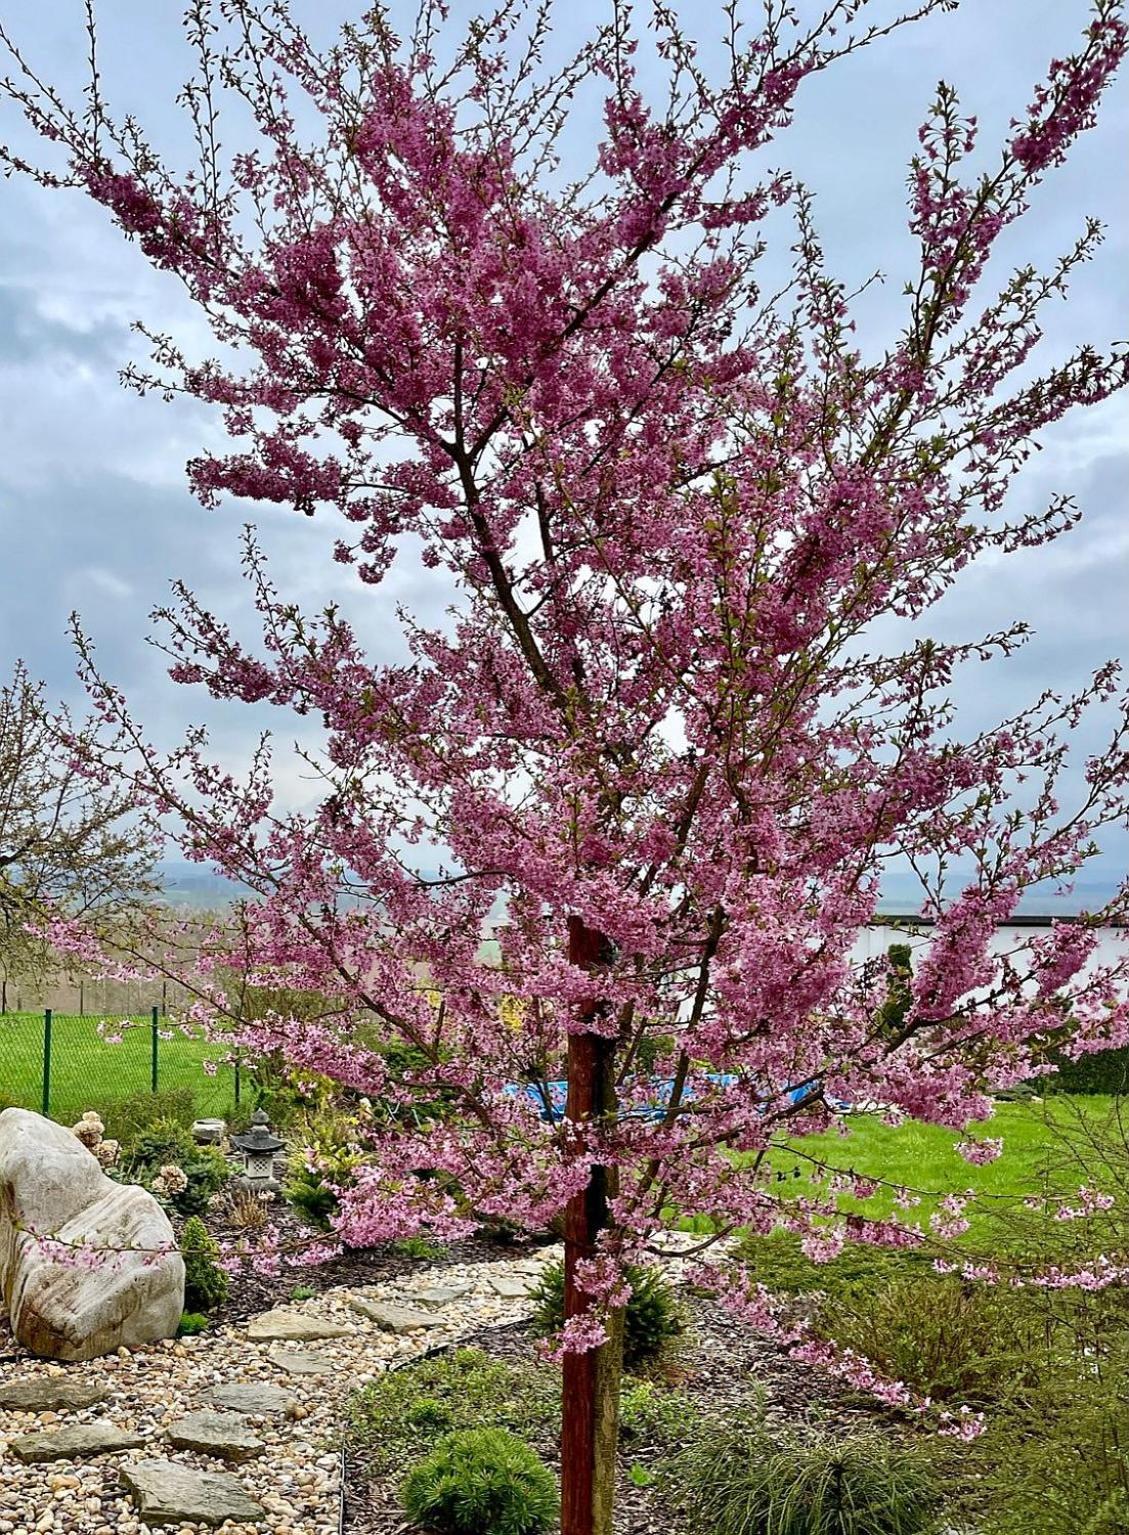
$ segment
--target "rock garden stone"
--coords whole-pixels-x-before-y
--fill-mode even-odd
[[[493,1292],[500,1298],[508,1300],[516,1300],[528,1298],[530,1288],[530,1280],[518,1276],[489,1276],[488,1283]]]
[[[183,1308],[184,1268],[167,1215],[150,1193],[136,1185],[119,1185],[104,1174],[96,1158],[69,1130],[33,1112],[12,1108],[0,1112],[0,1289],[17,1343],[43,1357],[72,1361],[87,1360],[123,1347],[131,1349],[175,1334]],[[54,1236],[69,1249],[87,1247],[113,1255],[90,1267],[61,1260],[35,1234]]]
[[[267,1353],[267,1358],[270,1363],[295,1376],[318,1376],[332,1372],[336,1368],[334,1360],[328,1356],[305,1350],[293,1350],[274,1345]]]
[[[108,1422],[70,1426],[59,1430],[20,1436],[10,1441],[9,1449],[16,1458],[27,1464],[67,1459],[77,1459],[141,1447],[145,1442],[144,1437],[120,1429]]]
[[[353,1336],[357,1329],[304,1313],[279,1307],[253,1318],[247,1323],[246,1336],[253,1341],[311,1341]]]
[[[151,1460],[122,1466],[120,1474],[142,1518],[150,1524],[200,1524],[217,1527],[227,1520],[256,1523],[266,1517],[262,1505],[250,1498],[235,1477],[227,1473],[198,1471],[167,1460]]]
[[[443,1325],[443,1319],[432,1311],[424,1311],[397,1304],[370,1301],[360,1296],[351,1296],[348,1301],[351,1308],[375,1323],[381,1329],[395,1333],[402,1334]]]
[[[439,1307],[444,1306],[469,1294],[473,1287],[468,1283],[443,1286],[432,1286],[413,1293],[410,1298],[413,1303],[430,1307]]]
[[[298,1406],[297,1399],[281,1387],[268,1383],[225,1384],[213,1390],[208,1397],[210,1401],[233,1412],[257,1415],[289,1414]]]
[[[80,1410],[90,1407],[106,1399],[108,1392],[106,1388],[92,1383],[69,1379],[65,1376],[47,1376],[0,1383],[0,1410],[32,1412]]]
[[[220,1144],[226,1131],[226,1121],[221,1118],[204,1118],[194,1121],[192,1128],[192,1135],[197,1144]]]
[[[169,1426],[166,1432],[167,1441],[175,1448],[187,1450],[236,1463],[240,1463],[262,1454],[266,1447],[263,1441],[254,1435],[239,1413],[220,1413],[200,1411],[188,1415]]]

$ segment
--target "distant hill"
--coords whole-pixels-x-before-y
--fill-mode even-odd
[[[250,894],[248,887],[217,874],[208,866],[177,860],[166,860],[157,866],[164,900],[169,906],[201,910],[222,908]],[[1098,875],[1078,880],[1070,895],[1057,894],[1051,885],[1026,892],[1018,908],[1019,914],[1062,915],[1103,906],[1114,894],[1117,882],[1113,876]],[[920,887],[912,876],[892,872],[885,878],[879,912],[909,914],[918,911],[921,905]],[[954,882],[954,889],[959,889],[959,882]]]

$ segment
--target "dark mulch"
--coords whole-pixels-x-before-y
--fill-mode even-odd
[[[260,1274],[249,1264],[232,1281],[228,1300],[213,1312],[214,1325],[240,1322],[263,1311],[287,1304],[296,1287],[317,1293],[339,1286],[361,1286],[384,1282],[421,1269],[506,1261],[533,1249],[538,1243],[516,1243],[478,1234],[438,1248],[426,1260],[408,1254],[391,1242],[363,1249],[348,1249],[326,1262],[305,1264],[300,1261],[301,1248],[322,1238],[281,1200],[270,1206],[269,1229],[281,1247],[293,1252],[296,1261],[286,1264],[276,1276]],[[253,1248],[258,1236],[232,1226],[224,1218],[222,1210],[208,1211],[205,1218],[209,1231],[220,1243],[247,1240]]]
[[[824,1431],[845,1432],[887,1421],[881,1413],[826,1375],[796,1361],[709,1301],[695,1296],[687,1301],[690,1329],[665,1381],[691,1400],[703,1416],[730,1424],[738,1413],[753,1409],[762,1393],[769,1416],[795,1423],[817,1420]],[[673,1515],[657,1486],[639,1487],[628,1476],[633,1466],[652,1468],[678,1448],[669,1442],[660,1445],[636,1441],[621,1446],[615,1527],[618,1535],[670,1535]],[[396,1479],[374,1479],[361,1450],[346,1448],[345,1529],[349,1535],[405,1535],[411,1530],[398,1503]],[[481,1331],[461,1341],[459,1347],[475,1347],[498,1359],[527,1365],[534,1356],[534,1339],[527,1323]],[[559,1472],[559,1444],[547,1435],[533,1443],[546,1462]]]

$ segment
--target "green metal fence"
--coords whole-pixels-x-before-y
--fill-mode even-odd
[[[74,1122],[86,1109],[109,1110],[115,1102],[140,1094],[179,1090],[191,1093],[197,1116],[228,1114],[241,1097],[240,1067],[223,1045],[184,1031],[154,1006],[144,1015],[97,1017],[52,1012],[0,1014],[0,1108],[13,1105],[33,1109],[64,1123]]]

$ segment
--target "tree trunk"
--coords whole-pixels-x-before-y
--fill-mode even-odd
[[[561,1442],[562,1478],[562,1535],[611,1535],[623,1338],[624,1312],[618,1311],[610,1318],[608,1340],[598,1349],[564,1355]],[[587,1188],[568,1203],[565,1220],[565,1318],[582,1313],[591,1303],[577,1286],[576,1267],[581,1260],[594,1255],[599,1235],[609,1224],[609,1201],[616,1195],[616,1169],[593,1164]],[[615,1111],[614,1061],[616,1041],[597,1034],[576,1032],[569,1035],[567,1116],[574,1123],[605,1118]],[[569,960],[587,970],[595,970],[610,958],[608,940],[573,917],[569,924]],[[595,996],[579,1016],[581,1022],[599,1015],[601,1001]]]

